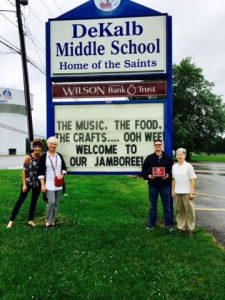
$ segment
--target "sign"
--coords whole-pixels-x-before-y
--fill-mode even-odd
[[[121,1],[122,0],[94,0],[94,2],[97,8],[103,11],[103,12],[107,12],[112,11],[118,7],[120,5]]]
[[[164,177],[166,175],[165,171],[165,167],[153,167],[152,170],[152,176],[155,177]]]
[[[166,50],[166,43],[167,39],[166,34],[166,15],[160,15],[158,16],[152,16],[117,18],[82,20],[52,20],[50,23],[50,57],[51,77],[66,77],[114,74],[153,74],[166,73]]]
[[[102,83],[80,84],[53,84],[53,98],[95,98],[116,97],[147,96],[166,96],[166,82],[135,82],[129,83],[120,82],[116,83]]]
[[[138,103],[136,104],[100,104],[96,105],[92,104],[88,105],[55,105],[55,129],[56,135],[60,142],[58,149],[59,152],[63,153],[69,172],[78,172],[112,173],[123,172],[125,173],[140,172],[145,157],[154,151],[152,142],[156,139],[164,139],[164,103],[152,103],[150,109],[149,104]]]

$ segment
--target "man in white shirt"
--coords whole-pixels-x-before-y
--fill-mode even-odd
[[[196,175],[192,165],[185,161],[186,155],[186,151],[183,147],[176,150],[176,157],[178,162],[173,165],[172,170],[172,195],[174,199],[175,197],[176,203],[176,215],[177,227],[179,231],[183,231],[188,230],[189,235],[193,237],[193,232],[195,229],[195,212],[194,207],[195,185]]]

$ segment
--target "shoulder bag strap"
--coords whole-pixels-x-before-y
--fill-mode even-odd
[[[56,177],[55,167],[54,169],[53,163],[50,157],[51,156],[48,156],[52,166],[52,168],[54,172],[54,173]]]

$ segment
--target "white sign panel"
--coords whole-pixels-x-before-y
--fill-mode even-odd
[[[151,104],[145,104],[111,104],[89,105],[55,105],[55,129],[56,135],[60,141],[58,151],[62,153],[64,157],[69,171],[72,172],[104,172],[108,173],[123,172],[140,172],[145,157],[153,151],[153,141],[156,139],[163,139],[164,133],[164,103]]]
[[[166,16],[149,16],[145,17],[104,19],[80,20],[59,20],[50,22],[51,74],[52,77],[91,75],[116,74],[121,74],[166,73]]]

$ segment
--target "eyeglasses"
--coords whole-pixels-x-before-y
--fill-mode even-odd
[[[162,146],[162,144],[155,144],[154,146],[158,147],[156,146]]]

